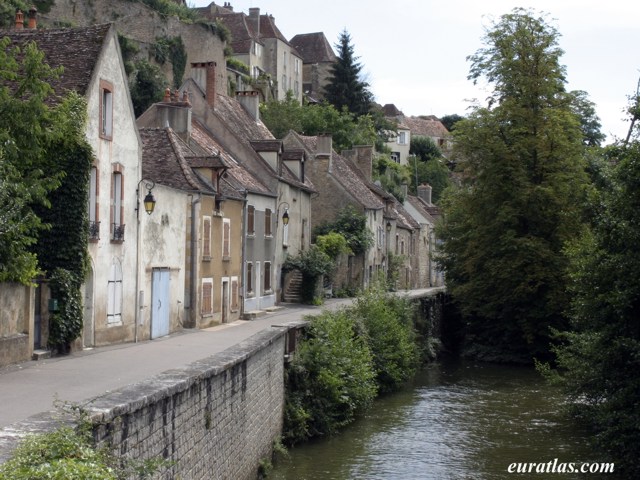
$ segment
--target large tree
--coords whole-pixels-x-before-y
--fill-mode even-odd
[[[569,397],[572,413],[595,431],[592,437],[600,451],[608,452],[617,470],[627,478],[640,478],[640,409],[638,405],[640,397],[640,139],[637,128],[633,128],[629,141],[608,147],[604,172],[598,184],[600,188],[593,198],[594,211],[593,226],[570,250],[572,261],[570,291],[572,295],[571,330],[559,335],[563,342],[555,349],[560,376],[559,380]]]
[[[493,88],[486,107],[477,106],[467,119],[457,122],[454,130],[456,150],[463,184],[444,201],[444,221],[439,234],[444,241],[441,260],[446,270],[448,287],[467,321],[467,352],[482,358],[509,361],[530,361],[534,357],[548,355],[550,328],[565,326],[563,312],[567,305],[566,284],[568,260],[563,252],[565,244],[581,232],[582,205],[587,181],[582,158],[583,140],[579,119],[573,112],[572,97],[565,92],[565,70],[559,61],[563,52],[558,46],[558,32],[541,17],[534,16],[529,10],[516,9],[500,18],[486,34],[484,47],[471,56],[470,80],[486,79]]]
[[[362,115],[369,113],[373,100],[373,96],[369,89],[369,84],[361,78],[362,65],[357,61],[359,57],[354,56],[354,47],[351,42],[351,37],[345,29],[340,35],[339,42],[335,46],[338,51],[338,58],[331,71],[331,76],[328,84],[325,88],[325,99],[339,110],[345,107],[353,114]]]

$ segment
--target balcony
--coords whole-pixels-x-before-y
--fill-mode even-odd
[[[89,221],[88,229],[89,241],[98,241],[99,239],[100,222],[98,221]]]
[[[112,234],[111,241],[113,242],[122,243],[124,240],[125,229],[125,225],[123,224],[119,224],[113,223],[112,226]]]

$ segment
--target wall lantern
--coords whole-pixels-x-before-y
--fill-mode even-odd
[[[153,212],[155,207],[156,201],[152,193],[153,188],[155,187],[155,182],[148,180],[142,179],[138,182],[138,186],[136,190],[136,209],[137,215],[139,212],[139,205],[140,201],[139,196],[140,183],[145,182],[145,187],[148,191],[143,201],[145,211],[149,215]]]
[[[278,206],[278,211],[281,209],[279,208],[284,206],[284,212],[281,218],[282,218],[282,225],[287,226],[289,222],[290,217],[288,212],[289,208],[289,204],[286,202],[281,202]]]
[[[389,220],[386,224],[386,231],[389,232],[391,231],[392,226]]]

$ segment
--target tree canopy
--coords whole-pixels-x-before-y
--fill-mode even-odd
[[[341,111],[345,106],[352,114],[361,115],[369,113],[373,99],[373,95],[369,89],[369,84],[361,78],[362,65],[357,62],[358,58],[354,54],[354,47],[351,42],[351,37],[347,31],[343,30],[339,37],[339,41],[335,46],[338,52],[337,60],[332,68],[329,82],[325,89],[325,99]]]
[[[467,340],[474,345],[468,353],[482,358],[530,362],[533,356],[548,356],[550,327],[565,326],[564,311],[568,303],[566,284],[568,260],[563,252],[564,246],[581,232],[582,208],[587,180],[582,159],[582,135],[579,122],[565,93],[565,69],[559,62],[562,52],[557,43],[559,33],[540,17],[521,9],[515,9],[512,13],[502,16],[484,38],[486,46],[471,56],[470,78],[476,80],[483,76],[494,87],[486,107],[477,106],[467,119],[457,122],[455,130],[455,152],[463,185],[448,195],[444,202],[444,221],[438,234],[444,241],[441,260],[446,270],[448,287],[468,321]]]

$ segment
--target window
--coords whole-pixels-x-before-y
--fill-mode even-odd
[[[401,242],[401,255],[404,255],[405,253],[405,243],[404,238]]]
[[[287,79],[286,74],[283,74],[282,77],[282,90],[283,92],[286,91],[287,83]]]
[[[287,63],[287,52],[283,52],[283,70],[286,71]]]
[[[268,209],[265,209],[265,236],[270,237],[272,236],[272,213],[271,209],[266,208]]]
[[[300,59],[296,58],[295,61],[295,72],[296,74],[300,72]]]
[[[223,246],[222,252],[223,260],[230,260],[230,241],[231,243],[230,235],[231,231],[230,230],[230,219],[223,219],[223,235],[222,248]]]
[[[112,177],[112,182],[111,203],[112,201],[111,214],[112,223],[111,240],[114,242],[124,242],[124,228],[123,219],[124,215],[123,202],[123,177],[120,166],[116,164],[116,171],[113,172]]]
[[[213,313],[213,280],[210,278],[204,278],[202,281],[201,306],[201,313],[204,315],[209,315]]]
[[[99,227],[100,223],[98,220],[98,204],[97,200],[98,196],[98,176],[96,167],[92,167],[90,173],[89,194],[88,198],[89,240],[91,241],[95,241],[99,240]]]
[[[100,118],[99,133],[101,137],[110,140],[112,139],[113,117],[113,86],[108,81],[100,80]]]
[[[400,152],[392,152],[391,155],[391,160],[395,162],[396,163],[400,163]]]
[[[406,138],[407,136],[406,132],[399,132],[398,134],[397,143],[403,145],[405,145],[407,142]]]
[[[270,292],[271,290],[271,262],[264,262],[264,279],[263,283],[265,292]]]
[[[395,253],[396,255],[399,254],[399,236],[400,235],[396,234],[395,245]]]
[[[252,205],[248,205],[247,214],[247,234],[250,235],[255,235],[255,207]]]
[[[207,261],[211,259],[211,217],[205,216],[203,219],[203,260]]]
[[[246,289],[247,293],[252,293],[253,291],[253,264],[250,262],[248,262],[247,265],[246,285]]]
[[[122,294],[123,290],[122,285],[123,280],[121,267],[118,261],[115,259],[111,265],[108,281],[108,288],[107,321],[109,325],[122,323]]]

